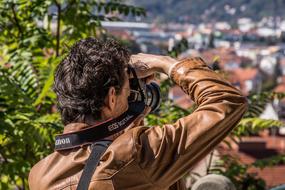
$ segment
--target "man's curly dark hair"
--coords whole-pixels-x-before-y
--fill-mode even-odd
[[[69,53],[61,62],[58,66],[55,76],[54,89],[57,95],[58,103],[58,107],[61,113],[63,123],[66,124],[74,122],[84,122],[86,116],[91,115],[95,119],[100,119],[101,114],[101,109],[104,104],[104,100],[107,95],[108,91],[111,86],[114,86],[117,94],[121,93],[125,78],[124,71],[130,59],[130,55],[129,51],[114,40],[110,39],[103,41],[93,38],[88,38],[79,41],[72,47]]]

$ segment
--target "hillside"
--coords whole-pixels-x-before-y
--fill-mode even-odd
[[[216,20],[233,22],[238,18],[245,17],[249,17],[255,20],[259,20],[264,17],[277,15],[285,18],[285,0],[219,0],[132,0],[133,4],[144,7],[147,11],[148,15],[147,19],[151,20],[154,19],[161,21],[171,22],[169,21],[184,22],[197,23],[203,21],[216,21]]]

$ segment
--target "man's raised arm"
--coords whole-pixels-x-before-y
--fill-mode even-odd
[[[237,124],[240,120],[247,108],[247,102],[245,97],[241,95],[241,92],[234,87],[228,82],[208,67],[201,58],[187,58],[169,67],[170,78],[184,90],[197,105],[197,109],[191,114],[178,120],[173,124],[169,124],[162,126],[154,126],[136,135],[136,147],[138,151],[138,156],[137,161],[140,167],[144,172],[146,177],[149,178],[150,182],[162,189],[170,186],[186,174],[190,169],[210,152],[218,144],[224,139]]]

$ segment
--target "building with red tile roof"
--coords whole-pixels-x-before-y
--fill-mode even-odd
[[[254,174],[258,177],[262,178],[266,183],[267,187],[273,187],[281,184],[285,184],[285,166],[284,162],[280,164],[277,164],[273,166],[268,166],[264,168],[259,168],[251,166],[255,161],[272,157],[278,155],[285,155],[285,138],[282,136],[270,136],[266,133],[261,136],[256,136],[242,137],[240,142],[237,144],[232,141],[228,138],[227,139],[232,146],[231,150],[225,143],[220,144],[218,148],[218,152],[222,155],[230,155],[234,157],[238,160],[240,164],[245,164],[249,165],[248,173]]]

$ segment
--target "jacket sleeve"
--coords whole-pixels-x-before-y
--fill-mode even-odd
[[[169,124],[162,126],[156,126],[149,128],[137,135],[136,146],[138,156],[137,161],[146,178],[154,185],[160,188],[166,188],[173,184],[182,177],[198,162],[205,156],[219,143],[225,138],[240,120],[247,108],[247,103],[246,98],[241,95],[240,91],[235,88],[228,82],[209,68],[201,58],[187,58],[175,65],[171,72],[171,77],[175,83],[183,89],[198,106],[196,110],[191,114],[178,120],[173,124]]]

